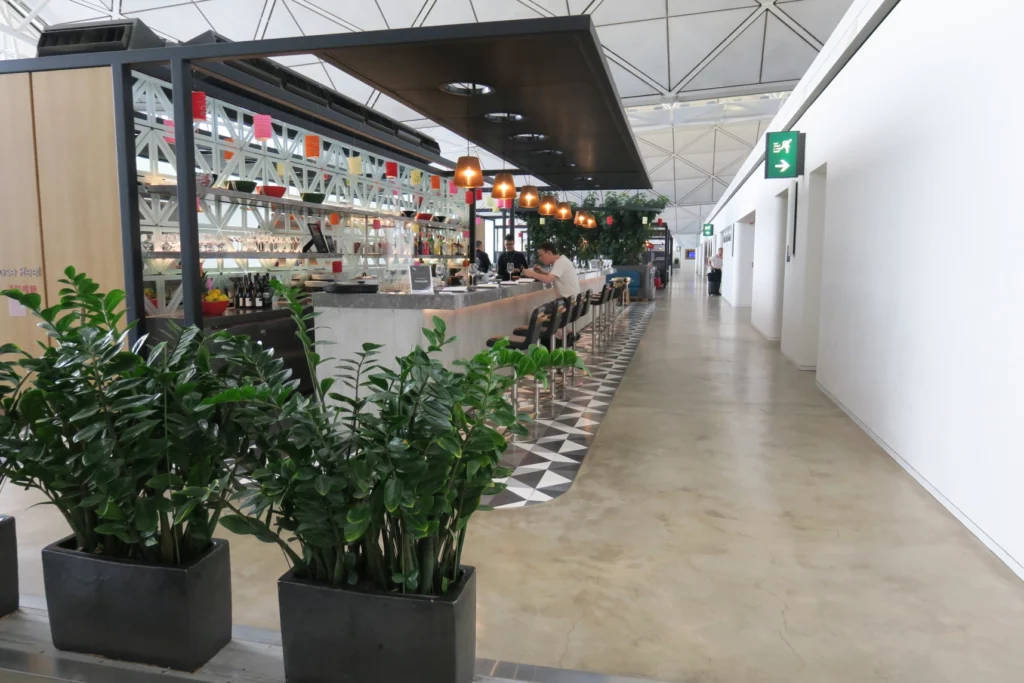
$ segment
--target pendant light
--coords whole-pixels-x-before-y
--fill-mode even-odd
[[[586,212],[581,209],[578,209],[575,215],[574,224],[581,227],[586,225],[587,220],[587,216]]]
[[[513,177],[510,173],[503,172],[496,174],[491,195],[496,199],[513,199],[516,195],[516,190]]]
[[[556,198],[552,195],[546,195],[540,198],[539,203],[538,214],[541,216],[553,216],[555,213],[557,202]]]
[[[474,156],[463,156],[458,159],[455,173],[454,184],[460,188],[473,189],[483,187],[483,177],[479,158]]]
[[[519,199],[519,206],[523,208],[534,208],[538,207],[539,196],[537,186],[527,185],[522,187]]]
[[[595,216],[592,214],[588,214],[586,221],[586,225],[585,227],[589,229],[593,229],[597,227],[597,222]]]
[[[570,203],[566,201],[564,201],[557,204],[555,212],[556,217],[560,220],[570,220],[572,217],[572,211]]]

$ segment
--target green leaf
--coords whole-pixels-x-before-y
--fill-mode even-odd
[[[100,518],[108,520],[117,521],[123,520],[125,517],[123,512],[117,504],[112,499],[108,497],[104,503],[99,507],[97,513]]]
[[[146,482],[147,487],[158,490],[163,490],[175,487],[181,487],[185,482],[179,475],[171,473],[162,473],[153,477]]]
[[[358,540],[362,537],[369,525],[369,516],[367,518],[359,522],[352,522],[346,523],[344,531],[345,535],[345,541],[348,543],[352,543]]]
[[[71,422],[75,422],[83,420],[94,415],[99,412],[101,406],[97,405],[89,406],[74,414],[70,419]]]
[[[263,524],[255,520],[239,515],[225,515],[220,518],[220,524],[230,532],[240,535],[251,535],[257,537],[260,541],[272,543],[276,541],[276,536]]]
[[[94,529],[94,532],[101,535],[117,535],[125,533],[128,529],[127,525],[121,522],[111,522],[97,525]]]
[[[329,478],[325,475],[321,474],[315,480],[315,489],[320,496],[327,496],[331,488],[331,483]]]
[[[87,426],[73,436],[73,442],[78,443],[83,442],[87,442],[100,433],[105,428],[105,423],[101,422],[97,422]]]
[[[351,524],[359,524],[364,522],[368,523],[370,515],[370,510],[369,506],[362,504],[354,507],[349,510],[346,516],[346,521]]]
[[[111,405],[112,409],[117,411],[130,409],[144,406],[148,404],[156,402],[160,397],[159,395],[142,395],[138,396],[130,396],[115,400]]]
[[[194,498],[187,501],[174,518],[174,524],[179,525],[186,521],[191,514],[199,505],[201,501],[196,498]]]
[[[458,440],[449,435],[445,435],[438,438],[437,442],[445,451],[458,457],[461,453],[462,448]]]
[[[385,507],[389,513],[395,512],[401,504],[403,489],[401,480],[395,477],[391,477],[385,485],[384,494],[384,499]]]
[[[111,290],[106,296],[103,303],[104,309],[108,312],[113,312],[116,308],[125,298],[125,292],[121,290]]]
[[[157,531],[158,525],[158,521],[157,506],[154,499],[144,497],[136,498],[135,505],[135,523],[136,529],[142,533],[152,533]]]

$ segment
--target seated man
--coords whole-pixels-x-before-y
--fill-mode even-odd
[[[552,242],[546,241],[537,246],[537,254],[539,263],[551,268],[546,272],[537,266],[532,270],[525,271],[524,276],[531,277],[546,284],[552,284],[556,292],[560,298],[575,297],[580,294],[580,285],[575,266],[567,257],[559,254],[556,246]],[[579,335],[567,341],[569,345],[574,344]],[[556,336],[561,337],[561,329]]]
[[[568,258],[558,253],[557,248],[552,242],[546,241],[539,244],[537,250],[538,260],[541,264],[551,267],[547,273],[537,266],[531,271],[526,271],[525,276],[534,278],[546,284],[552,284],[559,297],[576,297],[580,292],[580,285],[575,266]]]

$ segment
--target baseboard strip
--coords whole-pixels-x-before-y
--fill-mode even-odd
[[[817,386],[824,394],[868,435],[895,461],[923,487],[1013,572],[1024,581],[1024,566],[1013,557],[930,482],[863,422],[846,406],[818,381]]]

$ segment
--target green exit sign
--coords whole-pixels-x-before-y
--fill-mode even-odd
[[[703,224],[703,237],[709,237],[713,236],[714,232],[713,224],[707,223],[709,224]]]
[[[798,131],[769,132],[766,139],[765,179],[796,178],[804,174],[804,152],[806,136]]]

